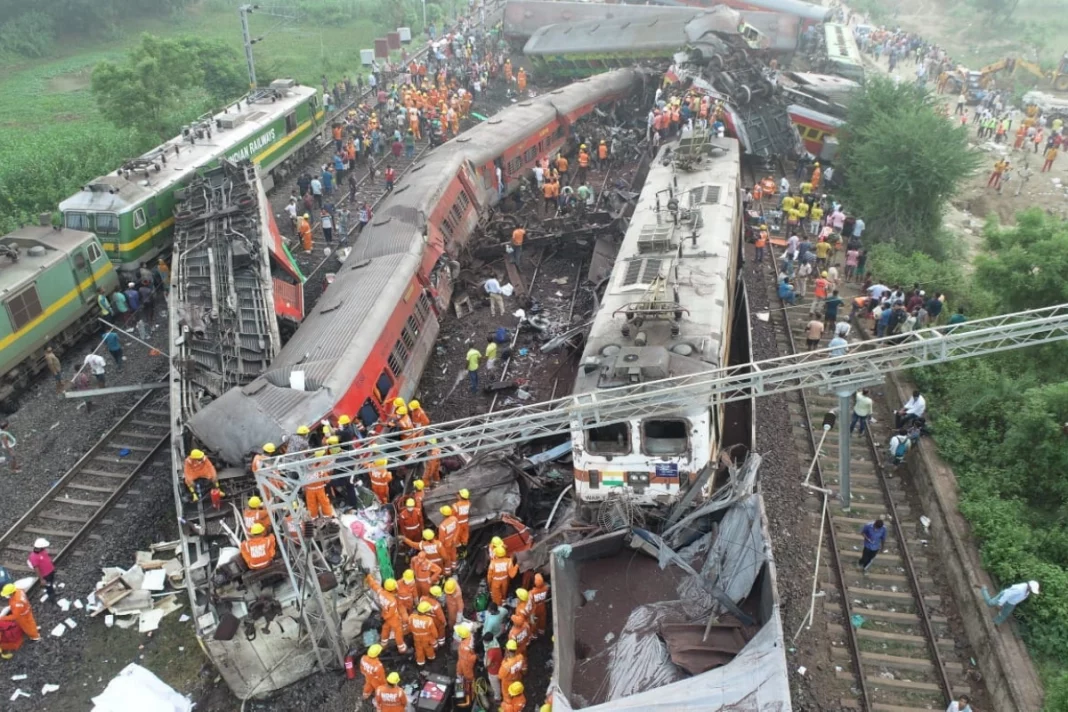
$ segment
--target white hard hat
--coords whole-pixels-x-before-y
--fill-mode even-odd
[[[37,538],[34,543],[34,548],[38,549],[49,548],[50,544],[47,539],[41,538]]]
[[[1032,593],[1037,595],[1040,591],[1039,582],[1032,580],[1028,582],[1028,586],[1031,592]]]

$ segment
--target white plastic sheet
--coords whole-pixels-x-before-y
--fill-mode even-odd
[[[150,671],[136,664],[130,663],[112,680],[101,694],[93,698],[93,712],[127,712],[131,710],[150,710],[154,712],[192,712],[193,703],[164,683]]]

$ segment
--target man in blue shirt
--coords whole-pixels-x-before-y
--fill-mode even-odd
[[[118,370],[123,370],[123,361],[124,359],[122,346],[117,334],[115,331],[111,330],[106,333],[103,338],[105,344],[109,352],[115,361],[117,365]]]
[[[867,572],[872,562],[884,543],[887,531],[882,520],[878,519],[873,522],[869,522],[862,527],[862,533],[864,540],[863,552],[859,562],[864,571]]]

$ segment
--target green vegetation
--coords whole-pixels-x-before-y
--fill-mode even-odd
[[[940,453],[954,468],[961,490],[961,509],[979,540],[985,566],[1002,585],[1037,578],[1044,590],[1016,612],[1027,643],[1046,679],[1049,712],[1068,710],[1068,482],[1068,429],[1068,344],[1059,343],[915,372],[916,381],[927,394],[935,417],[933,428]],[[984,230],[986,253],[977,257],[974,275],[965,275],[956,264],[936,261],[918,252],[906,258],[884,244],[874,247],[869,262],[874,273],[887,283],[923,281],[929,288],[946,290],[951,308],[963,305],[972,317],[1041,307],[1068,302],[1068,225],[1035,209],[1019,214],[1016,227],[1003,228],[992,222]]]
[[[850,99],[846,124],[840,134],[842,163],[846,166],[848,181],[844,197],[854,211],[868,218],[868,236],[876,242],[892,244],[905,253],[921,250],[939,259],[947,256],[940,248],[945,243],[933,238],[941,228],[944,205],[956,191],[960,182],[974,171],[981,159],[968,148],[966,129],[947,121],[934,111],[934,101],[928,93],[912,84],[899,84],[880,76],[874,76]]]

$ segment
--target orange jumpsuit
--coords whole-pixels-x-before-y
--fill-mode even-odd
[[[518,572],[518,567],[510,556],[506,555],[502,557],[493,557],[490,562],[487,575],[492,601],[498,605],[503,605],[511,580]]]
[[[515,697],[508,693],[506,688],[503,688],[504,699],[500,708],[500,712],[523,712],[526,705],[526,700],[524,692]]]
[[[458,585],[456,589],[452,594],[445,592],[445,605],[449,628],[455,626],[458,618],[462,613],[464,608],[464,604],[462,592]]]
[[[547,601],[549,593],[549,585],[544,583],[540,586],[536,586],[530,590],[530,599],[534,605],[534,615],[536,636],[540,636],[545,633],[547,621]]]
[[[7,601],[10,608],[10,614],[4,617],[4,620],[12,620],[18,625],[25,635],[33,640],[40,639],[39,631],[30,604],[26,595],[22,590],[18,588]]]
[[[434,620],[436,628],[438,631],[438,637],[435,642],[439,646],[444,643],[447,620],[443,607],[438,599],[430,595],[424,595],[419,598],[419,603],[426,602],[431,605],[431,610],[429,614]]]
[[[459,648],[456,674],[464,679],[467,685],[473,684],[475,673],[475,667],[477,659],[477,655],[474,648],[474,639],[471,635],[461,641]]]
[[[363,655],[360,661],[360,671],[364,678],[363,696],[364,700],[370,698],[378,688],[386,685],[386,673],[383,663],[378,659]]]
[[[402,687],[385,684],[377,689],[375,695],[375,709],[379,712],[405,712],[408,704],[408,698]]]
[[[313,244],[312,229],[309,220],[302,218],[300,218],[298,222],[298,232],[301,238],[302,246],[305,252],[311,252]]]
[[[430,420],[424,409],[420,407],[409,413],[411,419],[414,425],[421,427],[425,427],[430,425]]]
[[[527,665],[525,657],[517,652],[511,653],[506,653],[499,669],[499,675],[502,691],[506,691],[513,681],[521,681]]]
[[[371,488],[381,504],[387,504],[389,501],[389,485],[393,478],[391,473],[387,469],[375,466],[370,473]]]
[[[215,467],[207,457],[197,460],[187,457],[184,462],[184,481],[188,489],[193,490],[194,482],[199,479],[207,479],[211,480],[213,484],[217,484],[217,475]]]
[[[268,567],[276,554],[276,541],[273,535],[268,534],[252,537],[241,543],[240,548],[241,555],[250,570],[256,570]]]
[[[521,92],[525,91],[527,84],[527,77],[524,69],[522,67],[517,74],[517,86],[519,91]]]
[[[368,575],[365,580],[375,593],[377,602],[383,619],[383,623],[380,634],[380,641],[384,646],[392,637],[396,641],[398,652],[403,654],[407,652],[407,646],[404,639],[404,615],[394,593],[385,590],[372,576]]]
[[[410,616],[415,609],[416,598],[418,591],[416,580],[410,583],[401,578],[397,578],[397,584],[396,599],[405,616]]]
[[[409,618],[409,626],[412,632],[414,643],[416,661],[419,666],[423,666],[427,660],[433,661],[436,657],[434,646],[439,636],[436,623],[433,617],[427,614],[416,613]]]
[[[456,540],[456,546],[466,546],[469,541],[470,532],[469,525],[469,516],[471,504],[468,499],[460,498],[452,506],[458,525]]]
[[[424,540],[418,541],[402,537],[403,541],[409,546],[418,550],[431,562],[444,571],[442,548],[441,542],[435,539],[430,541]]]
[[[516,641],[518,650],[517,652],[524,656],[531,641],[531,629],[530,624],[527,618],[520,614],[515,614],[511,617],[512,625],[507,639]]]
[[[410,565],[415,573],[417,590],[420,595],[429,595],[429,591],[432,586],[436,585],[439,580],[442,573],[442,568],[422,554],[419,554],[411,560]]]
[[[422,478],[427,485],[432,485],[440,481],[440,461],[438,458],[440,455],[440,448],[433,448],[430,452],[432,459],[428,459],[424,464],[424,470]]]
[[[414,507],[410,508],[404,507],[398,511],[398,526],[401,536],[413,540],[419,539],[424,528],[424,523],[422,511]]]
[[[813,171],[810,181],[809,181],[812,185],[812,189],[815,190],[819,188],[821,177],[821,169],[817,166]]]
[[[317,483],[306,485],[304,489],[305,497],[309,515],[313,519],[320,516],[334,516],[334,511],[325,491],[328,479],[331,474],[331,470],[320,470],[313,473],[313,477],[321,481]]]
[[[447,577],[451,575],[456,564],[457,555],[456,546],[459,525],[455,515],[450,515],[441,522],[438,528],[438,535],[441,547],[444,573]]]
[[[246,530],[250,531],[253,525],[257,523],[262,524],[267,532],[271,529],[271,521],[268,512],[262,508],[254,509],[250,508],[246,508],[243,513],[243,517]]]

